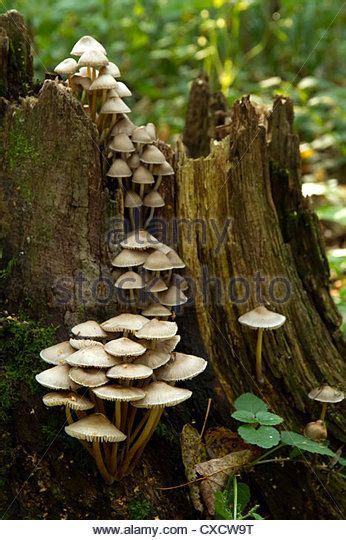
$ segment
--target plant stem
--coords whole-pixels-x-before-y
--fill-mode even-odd
[[[147,228],[154,215],[155,210],[156,209],[152,207],[151,209],[150,207],[150,211],[147,219],[146,220],[144,227],[145,228]]]
[[[258,331],[257,343],[256,348],[256,372],[257,380],[261,385],[264,381],[262,374],[262,352],[263,332],[263,328],[259,328]]]
[[[251,467],[259,463],[265,458],[284,446],[286,445],[284,443],[280,443],[280,444],[270,450],[262,455],[258,458],[249,464]]]
[[[324,421],[325,419],[328,403],[323,403],[322,408],[321,414],[320,416],[320,420]]]
[[[234,476],[233,479],[233,489],[234,493],[233,506],[233,519],[236,520],[237,518],[237,513],[238,495],[238,488],[236,476]]]

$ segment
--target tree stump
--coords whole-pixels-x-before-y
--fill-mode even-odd
[[[9,512],[17,517],[80,518],[127,517],[126,503],[137,493],[146,495],[161,518],[196,518],[186,491],[158,492],[157,486],[184,482],[176,436],[184,421],[203,419],[207,398],[212,394],[214,401],[212,421],[220,421],[225,396],[230,405],[241,392],[251,391],[265,398],[273,410],[285,418],[285,426],[299,430],[318,410],[305,394],[322,381],[342,385],[344,344],[339,327],[341,321],[328,291],[329,270],[317,219],[302,196],[300,186],[298,141],[293,129],[293,112],[290,100],[278,97],[270,115],[258,112],[247,97],[235,104],[225,126],[216,131],[225,138],[213,145],[209,156],[190,159],[180,146],[174,157],[176,179],[163,187],[169,203],[161,215],[168,221],[174,216],[182,223],[172,232],[179,232],[179,251],[187,264],[196,303],[184,311],[179,323],[184,342],[195,343],[192,352],[199,355],[204,348],[218,379],[209,371],[189,387],[197,390],[191,403],[164,416],[171,438],[155,437],[131,479],[115,487],[105,488],[94,474],[86,457],[84,463],[86,474],[68,460],[80,461],[81,455],[58,439],[47,455],[39,433],[48,418],[37,398],[26,395],[27,408],[34,410],[34,417],[13,411],[12,425],[8,427],[8,456],[18,456],[8,474],[14,500]],[[31,88],[32,66],[27,48],[20,81],[9,78],[15,58],[19,58],[15,20],[20,16],[9,12],[0,18],[0,35],[2,46],[2,72],[6,79],[0,104],[2,169],[1,220],[2,262],[8,277],[2,294],[10,313],[22,306],[34,317],[61,325],[61,336],[72,323],[91,317],[105,318],[118,309],[109,288],[110,282],[107,232],[114,231],[110,203],[94,126],[80,105],[58,81],[46,81],[38,95],[26,97],[25,83]],[[310,466],[263,467],[249,478],[256,496],[273,518],[340,518],[341,482],[331,474],[326,488],[326,473]],[[287,323],[278,330],[266,333],[264,341],[265,386],[259,387],[254,378],[255,334],[238,325],[238,316],[258,304],[258,295],[287,316]],[[208,154],[210,132],[204,131],[227,117],[222,99],[211,96],[205,78],[202,95],[204,120],[198,116],[199,105],[191,93],[184,143],[193,157]],[[329,411],[329,429],[336,447],[344,440],[344,424],[339,407]],[[122,196],[116,196],[119,233],[123,226]],[[41,466],[19,492],[23,482],[32,470],[30,456]],[[244,302],[237,302],[244,289],[249,289]],[[47,495],[40,493],[42,483],[49,486]],[[62,466],[59,457],[62,451],[68,458]],[[288,283],[291,288],[289,298],[284,299]]]

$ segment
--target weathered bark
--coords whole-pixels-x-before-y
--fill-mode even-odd
[[[339,328],[340,319],[328,291],[328,269],[317,219],[301,195],[297,138],[292,129],[293,115],[291,101],[278,97],[271,117],[259,116],[247,98],[235,105],[228,127],[217,132],[230,134],[215,146],[208,157],[193,160],[186,157],[181,149],[174,157],[177,173],[175,181],[162,182],[167,204],[160,215],[168,219],[201,220],[189,237],[189,227],[180,227],[180,249],[196,287],[196,305],[186,309],[179,321],[184,344],[194,344],[192,353],[204,355],[204,348],[223,388],[214,393],[213,423],[224,409],[224,395],[229,403],[242,391],[253,391],[266,399],[272,408],[286,419],[285,425],[299,430],[318,410],[306,397],[307,390],[324,380],[336,385],[342,382],[342,338]],[[3,262],[15,261],[14,269],[7,279],[4,295],[9,311],[22,305],[35,316],[63,325],[62,332],[73,322],[91,316],[104,318],[118,309],[111,294],[91,293],[91,285],[108,276],[107,231],[111,206],[103,175],[95,128],[79,104],[61,84],[46,80],[38,97],[28,97],[18,102],[1,100],[1,133],[3,165],[0,172],[3,190],[1,199]],[[43,454],[39,469],[11,508],[12,515],[55,518],[66,515],[64,507],[68,507],[67,517],[126,517],[124,506],[136,493],[146,494],[161,517],[195,517],[184,491],[160,493],[148,487],[184,482],[177,443],[155,437],[134,477],[118,486],[105,489],[92,472],[92,465],[86,460],[87,475],[68,459],[79,461],[81,456],[59,439],[46,456],[44,443],[38,441],[47,416],[35,399],[23,394],[27,410],[34,409],[36,414],[30,417],[14,411],[7,459],[14,460],[10,473],[12,497],[31,471],[31,456],[37,461]],[[256,494],[272,518],[340,518],[340,510],[329,501],[329,491],[338,500],[342,487],[331,475],[326,493],[320,486],[318,478],[325,483],[325,475],[311,468],[267,469],[263,467],[249,478],[257,488]],[[221,288],[229,287],[231,278],[242,277],[251,281],[258,271],[267,279],[261,294],[266,295],[269,279],[286,277],[292,285],[292,296],[283,304],[270,302],[289,319],[282,329],[266,333],[264,343],[265,387],[259,387],[254,380],[255,333],[240,327],[236,318],[256,304],[254,285],[250,290],[250,297],[243,305],[230,300],[228,289],[221,298],[216,296],[217,282],[202,285],[197,280],[217,278]],[[224,104],[211,96],[205,80],[201,95],[203,114],[197,113],[200,105],[191,97],[184,141],[193,157],[208,153],[211,127],[219,123]],[[207,400],[217,382],[210,370],[189,387],[197,391],[188,407],[178,407],[164,416],[169,435],[176,436],[183,422],[203,418]],[[329,410],[330,429],[336,445],[343,440],[344,427],[339,406]],[[121,229],[123,212],[121,195],[116,194],[116,206]],[[216,227],[221,232],[226,224],[226,237],[217,251]],[[67,455],[66,466],[70,481],[66,487],[66,473],[58,459],[62,451]],[[81,275],[85,280],[82,298],[75,281]],[[305,505],[304,489],[310,489],[309,505]],[[75,505],[77,494],[86,493],[79,505]],[[107,290],[110,281],[102,281]],[[48,493],[39,490],[48,485]]]
[[[196,284],[196,311],[200,329],[213,366],[230,402],[243,391],[251,391],[265,398],[273,409],[285,418],[285,427],[300,431],[304,424],[319,413],[317,405],[307,398],[308,391],[324,381],[342,387],[345,372],[343,360],[344,344],[340,330],[340,317],[330,296],[328,283],[329,271],[318,221],[301,194],[299,168],[298,140],[293,130],[293,113],[291,100],[279,97],[274,103],[271,115],[264,122],[247,97],[234,105],[228,136],[214,147],[209,157],[192,160],[181,154],[177,168],[176,212],[179,218],[204,222],[205,239],[199,226],[196,234],[190,235],[188,228],[181,226],[180,249]],[[254,367],[256,333],[238,324],[238,317],[262,302],[268,302],[287,317],[287,322],[280,330],[264,333],[264,363],[265,385],[261,388],[255,380]],[[302,516],[340,517],[340,510],[326,497],[322,505],[315,495],[320,473],[314,472],[306,482],[311,484],[311,506],[304,509]],[[345,423],[340,407],[329,407],[328,430],[341,444],[345,439]],[[274,300],[268,289],[271,281],[284,277],[292,287],[289,298],[283,302]],[[266,501],[276,516],[295,516],[281,501],[282,514],[277,506],[275,491],[267,487]],[[218,253],[216,249],[215,224],[220,232],[229,219],[226,235]],[[244,301],[239,301],[244,291],[239,286],[245,279],[250,293]],[[333,480],[329,480],[331,493],[340,495],[340,486],[334,488]],[[255,288],[254,277],[259,274],[266,281]],[[286,489],[291,479],[285,477]]]

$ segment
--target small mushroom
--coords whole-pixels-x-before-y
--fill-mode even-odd
[[[262,351],[263,331],[266,329],[276,329],[282,326],[286,320],[285,316],[269,310],[264,306],[260,306],[239,317],[238,322],[244,325],[258,330],[257,344],[256,349],[256,372],[257,380],[261,385],[264,381],[262,371]]]
[[[143,205],[146,207],[150,208],[150,211],[145,223],[145,227],[149,227],[148,226],[154,215],[155,209],[158,208],[162,207],[165,205],[163,197],[156,191],[153,190],[148,193],[145,197],[143,201]]]
[[[310,422],[305,426],[304,431],[304,436],[305,436],[313,440],[318,442],[326,440],[328,435],[326,425],[324,421],[320,419],[316,421]]]
[[[78,66],[77,62],[75,59],[71,58],[67,58],[58,64],[54,69],[55,72],[60,75],[66,75],[68,78],[68,83],[71,88],[71,84],[70,79],[72,75],[74,75],[77,70]]]
[[[94,405],[90,400],[83,396],[81,396],[76,393],[68,391],[61,391],[59,392],[51,392],[44,395],[42,399],[44,404],[48,407],[63,406],[67,407],[72,410],[83,411],[93,409]]]
[[[117,366],[115,366],[107,371],[107,375],[109,378],[118,379],[139,380],[148,378],[152,375],[153,371],[152,369],[144,365],[138,364],[129,363],[129,364],[124,363]]]
[[[85,35],[76,42],[70,53],[71,55],[76,56],[80,56],[89,49],[98,50],[102,52],[105,56],[107,54],[105,48],[96,39],[91,36],[87,35]]]
[[[187,302],[188,299],[184,293],[178,288],[174,285],[171,285],[167,290],[159,294],[159,300],[161,304],[172,307],[182,305]]]
[[[118,66],[114,63],[113,62],[109,62],[106,66],[101,67],[100,72],[102,74],[108,74],[115,78],[122,76]]]
[[[105,346],[106,352],[113,356],[118,357],[124,357],[129,356],[133,357],[142,355],[146,351],[146,347],[145,347],[139,343],[132,340],[126,337],[122,337],[117,339],[109,341]]]
[[[107,176],[117,179],[119,182],[120,187],[123,187],[123,179],[127,178],[132,176],[132,172],[131,170],[125,161],[121,159],[115,159],[112,164],[108,172],[107,171]]]
[[[118,93],[119,97],[128,97],[132,96],[132,93],[128,87],[122,82],[117,80],[116,91]]]
[[[42,360],[49,364],[57,365],[65,362],[65,361],[71,354],[75,352],[73,348],[68,341],[66,341],[49,347],[45,349],[40,352],[40,356]]]
[[[172,316],[172,312],[167,308],[158,302],[154,303],[152,303],[145,308],[146,309],[142,311],[142,315],[146,317],[168,317]]]
[[[193,355],[178,353],[173,353],[170,361],[157,372],[157,378],[167,382],[182,381],[194,378],[205,370],[207,363],[204,359]]]
[[[161,183],[163,175],[164,176],[170,176],[174,174],[174,171],[171,165],[166,161],[165,162],[153,166],[153,170],[152,171],[153,175],[157,176],[156,182],[154,188],[154,190],[158,190],[159,187]]]
[[[145,393],[145,397],[142,399],[134,402],[133,405],[138,408],[149,408],[174,406],[190,398],[192,394],[190,390],[171,386],[164,382],[156,381],[142,388]]]
[[[133,271],[128,271],[121,275],[115,282],[115,287],[120,289],[129,291],[130,301],[131,305],[135,303],[135,298],[134,291],[145,288],[145,283],[143,279],[140,275]]]
[[[159,244],[158,240],[147,231],[143,229],[139,229],[134,231],[127,235],[127,236],[120,244],[123,248],[132,249],[145,250],[149,248],[155,248]]]
[[[136,153],[132,153],[130,157],[127,159],[127,163],[128,165],[133,171],[139,167],[140,163],[139,155],[135,152]]]
[[[136,127],[133,131],[131,135],[132,142],[136,144],[138,154],[141,156],[143,146],[152,142],[153,142],[153,139],[147,131],[144,125],[139,127]]]
[[[94,338],[103,338],[108,336],[102,329],[100,325],[96,321],[90,320],[83,323],[78,324],[71,329],[72,334],[77,337],[93,339]]]
[[[77,350],[89,347],[96,345],[101,345],[102,347],[102,343],[99,342],[91,339],[77,338],[70,338],[69,342],[71,346],[75,350],[73,351],[74,353],[76,348]]]
[[[118,362],[115,358],[107,353],[103,346],[94,346],[78,350],[73,354],[69,358],[69,364],[73,366],[85,368],[108,368],[113,366]]]
[[[130,120],[126,114],[121,114],[114,125],[111,132],[112,135],[115,135],[119,133],[124,133],[128,135],[131,135],[135,128],[136,127],[134,123]]]
[[[144,365],[154,370],[164,365],[169,361],[171,357],[171,353],[164,353],[149,349],[142,355],[134,360],[133,364],[139,364]]]
[[[124,332],[128,331],[130,332],[134,332],[142,328],[149,320],[145,317],[141,315],[135,314],[125,313],[114,317],[108,320],[101,324],[101,326],[105,331],[110,332]]]
[[[109,145],[109,149],[115,152],[121,153],[121,157],[126,160],[127,154],[134,152],[135,148],[130,138],[127,134],[123,133],[118,133],[120,134],[114,135]]]
[[[149,185],[154,183],[154,179],[153,175],[147,168],[142,165],[139,165],[134,171],[132,179],[132,182],[140,185],[140,197],[143,198],[144,194],[144,190],[146,185]]]
[[[320,419],[322,421],[324,421],[326,415],[327,407],[328,403],[337,403],[343,401],[344,397],[344,393],[341,391],[332,387],[327,384],[323,384],[319,387],[314,389],[309,392],[308,397],[313,400],[318,401],[323,403],[322,408]]]
[[[77,384],[88,388],[92,388],[104,385],[108,382],[108,378],[103,370],[99,368],[85,368],[75,367],[69,370],[69,375],[70,379]]]
[[[181,336],[180,335],[176,335],[171,338],[163,340],[161,340],[153,341],[151,347],[152,348],[157,352],[170,353],[174,350],[180,341],[181,340]]]
[[[149,165],[149,168],[153,168],[153,165],[157,164],[161,164],[165,162],[166,160],[164,155],[156,146],[152,145],[147,145],[144,149],[142,154],[140,156],[141,161]]]
[[[63,365],[61,364],[43,371],[35,376],[36,381],[43,386],[50,389],[57,390],[67,390],[74,386],[69,377],[69,366],[65,364]]]
[[[176,322],[162,321],[157,319],[153,319],[146,323],[142,328],[135,332],[135,336],[140,339],[147,339],[151,340],[162,339],[168,339],[172,337],[177,333],[178,329]]]
[[[133,229],[137,228],[136,227],[136,221],[134,211],[136,209],[142,208],[143,202],[139,194],[138,194],[134,191],[130,190],[132,191],[127,191],[125,196],[124,203],[124,207],[129,209],[130,217],[130,221]]]
[[[145,260],[147,255],[142,251],[123,249],[119,254],[112,259],[112,265],[116,267],[123,268],[127,267],[128,268],[139,266],[143,264]]]

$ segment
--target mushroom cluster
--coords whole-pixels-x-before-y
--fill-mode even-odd
[[[117,79],[120,75],[120,70],[116,65],[108,60],[105,48],[91,36],[83,36],[72,48],[71,55],[79,57],[78,61],[73,58],[67,58],[55,67],[55,72],[62,77],[66,77],[66,83],[71,90],[74,96],[78,98],[97,126],[107,162],[107,175],[113,188],[119,187],[124,190],[124,205],[128,211],[132,227],[135,228],[137,224],[145,226],[149,224],[154,215],[155,209],[164,206],[164,200],[158,191],[162,178],[173,174],[173,170],[158,146],[156,130],[154,124],[148,123],[144,126],[137,126],[126,116],[131,110],[122,99],[132,95],[128,87]]]
[[[120,251],[111,261],[116,273],[115,282],[115,288],[123,293],[121,298],[127,305],[137,307],[141,310],[142,315],[148,317],[167,318],[175,315],[174,309],[186,303],[188,298],[185,294],[188,284],[184,277],[177,272],[186,266],[183,261],[173,249],[159,241],[144,229],[136,229],[128,234],[125,239],[120,242]]]
[[[93,457],[104,480],[109,484],[120,479],[131,470],[143,451],[158,423],[165,407],[174,406],[188,399],[193,394],[190,390],[174,386],[178,382],[193,378],[204,370],[207,363],[202,358],[173,351],[180,341],[177,324],[172,321],[149,319],[140,314],[122,313],[100,324],[95,321],[88,321],[72,327],[70,340],[52,346],[40,352],[41,359],[52,366],[36,376],[36,381],[50,391],[42,397],[46,407],[65,406],[67,424],[65,430],[68,435],[78,439]]]

